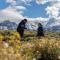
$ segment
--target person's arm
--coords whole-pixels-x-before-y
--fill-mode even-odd
[[[26,27],[23,29],[27,29],[27,27]]]

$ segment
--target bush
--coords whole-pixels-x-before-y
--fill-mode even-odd
[[[20,49],[20,35],[15,31],[10,31],[6,30],[8,31],[0,31],[0,42],[4,42],[3,41],[9,44],[9,46],[13,47],[14,48],[16,52]]]

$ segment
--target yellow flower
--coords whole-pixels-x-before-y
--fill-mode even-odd
[[[0,35],[0,41],[3,41],[4,37],[3,35]]]
[[[15,32],[14,35],[19,38],[20,38],[20,37],[19,33]]]

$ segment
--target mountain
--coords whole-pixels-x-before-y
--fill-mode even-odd
[[[38,24],[40,22],[43,26],[44,31],[49,31],[60,32],[60,20],[53,18],[48,19],[50,20],[44,21],[40,21],[38,23],[38,21],[34,23],[34,22],[28,24],[27,26],[29,30],[37,30]]]
[[[60,20],[59,20],[52,18],[47,22],[46,26],[46,30],[49,31],[60,32]]]
[[[8,20],[4,21],[0,23],[0,29],[3,30],[16,30],[17,24],[14,22],[12,22]]]
[[[52,18],[47,21],[45,21],[39,22],[43,25],[44,31],[49,31],[60,32],[60,20],[59,20]],[[18,25],[16,22],[12,22],[8,20],[1,22],[0,25],[0,29],[3,30],[16,30],[16,29]],[[30,22],[32,23],[28,23],[26,26],[27,30],[37,30],[38,24],[37,22]]]

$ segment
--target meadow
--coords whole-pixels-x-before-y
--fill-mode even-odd
[[[5,30],[0,30],[0,60],[60,60],[60,32],[47,32],[43,33],[45,34],[45,37],[39,37],[41,38],[37,37],[36,36],[36,31],[25,31],[24,36],[24,41],[21,41],[21,39],[19,35],[16,31],[10,31],[12,30],[7,31],[9,30],[3,31]]]

